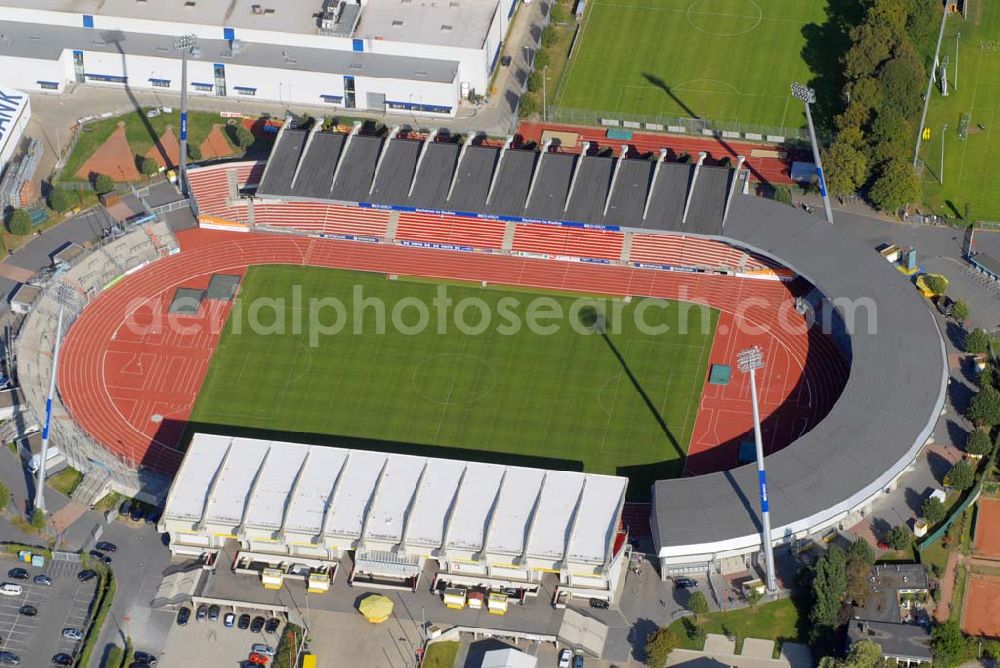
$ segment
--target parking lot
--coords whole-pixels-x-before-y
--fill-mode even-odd
[[[55,559],[44,568],[34,568],[27,564],[7,559],[1,561],[3,582],[14,582],[23,588],[21,596],[0,596],[0,637],[4,649],[20,656],[22,666],[50,666],[53,655],[63,652],[73,656],[80,642],[63,638],[62,632],[66,627],[84,630],[97,579],[81,583],[76,576],[80,569],[79,563],[62,559]],[[22,566],[29,574],[28,580],[16,581],[6,576],[9,570]],[[32,580],[33,576],[45,573],[51,577],[53,586],[37,585]],[[30,617],[19,614],[19,609],[26,604],[34,606],[38,612],[37,616]]]
[[[270,612],[242,608],[238,609],[222,606],[218,621],[197,621],[194,608],[187,626],[182,627],[173,622],[164,650],[159,658],[158,668],[188,668],[192,666],[214,666],[220,668],[235,667],[246,661],[254,644],[262,642],[276,649],[284,624],[274,633],[253,633],[248,629],[243,630],[236,627],[228,628],[223,625],[223,618],[227,612],[233,612],[238,617],[245,613],[253,617],[260,616],[267,620],[272,616]]]

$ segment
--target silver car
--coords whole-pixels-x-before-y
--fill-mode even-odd
[[[66,639],[75,641],[79,641],[83,639],[83,634],[82,630],[75,628],[65,628],[62,632],[62,636]]]

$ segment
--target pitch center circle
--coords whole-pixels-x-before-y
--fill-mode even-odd
[[[417,395],[429,402],[445,406],[455,406],[471,404],[481,399],[493,390],[497,382],[497,375],[491,363],[475,355],[452,353],[442,353],[430,356],[413,371],[412,384]]]
[[[733,37],[749,33],[758,27],[763,19],[763,12],[760,6],[753,0],[742,0],[742,8],[734,11],[729,8],[730,3],[719,0],[694,0],[688,8],[686,14],[687,21],[694,29],[711,36],[724,37]],[[725,10],[720,7],[720,3],[727,5]]]

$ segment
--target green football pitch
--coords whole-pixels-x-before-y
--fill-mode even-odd
[[[796,80],[806,83],[812,76],[801,54],[806,42],[803,32],[806,25],[826,22],[825,0],[590,0],[581,32],[556,97],[555,106],[611,113],[710,119],[714,121],[796,128],[805,124],[800,105],[790,98],[789,85]]]
[[[643,299],[623,300],[485,287],[475,284],[437,284],[425,279],[389,279],[380,274],[285,266],[260,266],[249,269],[221,338],[191,418],[191,428],[388,451],[625,475],[631,477],[635,495],[647,494],[649,480],[681,473],[705,378],[718,312],[707,307]],[[531,316],[562,311],[562,316],[535,320],[538,325],[557,329],[551,334],[527,326]],[[339,299],[344,311],[328,304],[321,310],[308,307],[313,298]],[[310,312],[329,329],[322,334],[309,326]],[[437,308],[440,289],[452,300],[452,308]],[[423,307],[428,315],[427,328],[417,332]],[[645,324],[664,332],[646,330],[637,324],[637,310]],[[274,310],[272,300],[285,300],[284,313]],[[382,324],[375,301],[385,304]],[[468,327],[455,325],[457,312]]]

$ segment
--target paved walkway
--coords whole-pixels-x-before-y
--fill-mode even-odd
[[[957,569],[961,564],[961,555],[956,551],[950,551],[948,560],[945,571],[940,580],[940,600],[934,612],[934,618],[939,622],[945,622],[950,618],[951,612],[951,602],[953,597],[956,581]]]

